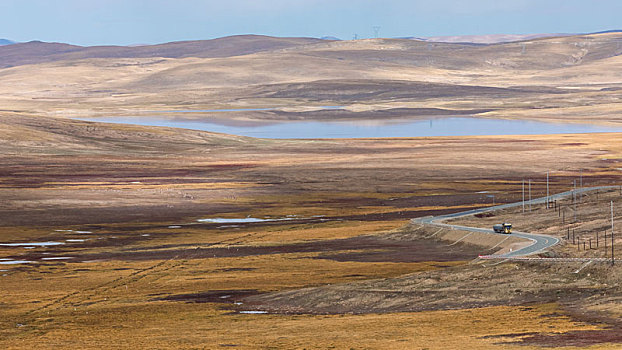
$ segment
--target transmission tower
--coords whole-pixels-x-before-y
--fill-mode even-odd
[[[373,29],[375,38],[378,38],[379,37],[379,33],[381,28],[380,26],[373,26]]]

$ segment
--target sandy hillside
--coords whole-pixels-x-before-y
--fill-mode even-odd
[[[399,117],[414,118],[423,115],[417,108],[435,108],[447,110],[446,114],[467,114],[498,118],[543,118],[552,121],[619,123],[619,103],[622,86],[622,33],[601,34],[535,39],[526,41],[488,45],[433,43],[407,39],[374,39],[351,41],[322,41],[302,38],[234,37],[202,42],[173,43],[146,47],[73,47],[59,44],[27,43],[0,48],[0,58],[7,63],[0,71],[0,100],[5,110],[42,113],[50,115],[75,116],[106,114],[135,114],[140,111],[163,109],[208,109],[264,107],[282,107],[284,113],[258,112],[246,118],[284,119],[290,117],[316,119],[315,114],[294,115],[310,106],[343,105],[350,113],[332,118],[370,118],[369,111],[381,111],[371,118],[384,118],[383,111],[400,109]]]

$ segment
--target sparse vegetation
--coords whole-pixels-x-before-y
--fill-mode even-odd
[[[0,242],[23,245],[0,245],[0,347],[5,348],[244,348],[349,348],[354,342],[368,348],[401,349],[405,348],[484,349],[588,346],[613,350],[620,346],[620,267],[553,265],[472,261],[479,254],[507,248],[521,242],[412,226],[408,219],[490,206],[489,191],[498,203],[519,201],[522,179],[534,178],[533,197],[543,196],[545,171],[551,171],[551,192],[566,191],[582,169],[585,186],[619,184],[622,134],[408,138],[400,139],[266,140],[189,130],[94,123],[67,119],[63,116],[136,115],[138,111],[246,107],[288,107],[274,110],[226,114],[233,121],[269,122],[273,120],[415,118],[427,115],[475,114],[479,117],[560,120],[576,122],[619,123],[619,33],[589,36],[599,39],[585,56],[575,37],[534,40],[525,55],[515,43],[487,46],[435,44],[432,51],[419,41],[378,39],[349,42],[268,39],[268,48],[247,51],[241,44],[219,52],[191,44],[186,54],[151,57],[147,48],[126,51],[134,54],[112,58],[95,57],[89,49],[51,54],[36,62],[15,56],[3,63],[16,66],[0,69],[0,88],[4,109],[0,114]],[[554,212],[537,207],[527,215],[514,209],[460,220],[484,228],[500,220],[511,221],[515,228],[563,236],[566,226]],[[606,214],[600,207],[609,200],[621,201],[617,191],[584,197],[575,229],[583,240],[605,226]],[[604,251],[576,251],[566,243],[549,254],[573,256],[602,256]],[[269,219],[263,222],[225,223],[199,221],[206,218]],[[312,106],[343,104],[346,111],[313,111]],[[237,311],[267,311],[271,314],[242,314]],[[247,44],[258,38],[236,38]]]

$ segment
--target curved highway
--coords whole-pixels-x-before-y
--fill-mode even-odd
[[[448,224],[444,223],[446,220],[458,218],[475,214],[521,206],[523,202],[520,202],[470,210],[461,212],[433,217],[414,218],[410,222],[430,225],[452,229],[498,235],[505,235],[500,233],[495,233],[492,229],[488,229]],[[506,258],[511,258],[522,257],[539,253],[559,243],[560,239],[546,235],[514,231],[511,236],[523,238],[532,241],[532,244],[521,249],[500,255],[489,256],[487,257]],[[619,186],[598,186],[568,191],[549,196],[549,200],[555,200],[569,195],[581,193],[598,190],[607,190],[617,188]],[[525,201],[525,205],[546,203],[546,197],[535,199],[529,201]]]

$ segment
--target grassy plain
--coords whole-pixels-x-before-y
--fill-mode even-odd
[[[6,348],[41,348],[156,347],[213,348],[235,344],[243,347],[372,348],[459,348],[464,344],[486,348],[508,348],[508,344],[494,344],[534,337],[545,344],[551,332],[568,336],[611,326],[605,319],[590,325],[570,313],[568,305],[548,297],[521,299],[511,303],[495,302],[497,296],[481,294],[482,303],[449,306],[441,304],[412,309],[397,306],[380,312],[354,308],[341,315],[271,315],[237,314],[234,310],[255,310],[273,296],[265,292],[282,292],[354,282],[387,281],[380,299],[390,303],[400,284],[390,286],[394,278],[424,278],[424,273],[465,276],[465,264],[483,250],[473,245],[448,245],[407,236],[402,229],[409,218],[489,205],[492,201],[479,191],[496,191],[497,201],[518,201],[522,178],[543,179],[542,167],[554,171],[552,190],[565,190],[582,168],[585,185],[616,183],[619,134],[362,140],[262,140],[194,131],[111,125],[4,113],[3,169],[0,178],[2,198],[0,237],[3,243],[60,242],[64,245],[32,248],[1,246],[2,259],[29,260],[32,264],[2,265],[1,343]],[[292,220],[232,225],[196,221],[203,218],[244,218],[248,216],[259,218],[288,218]],[[607,341],[589,342],[582,335],[567,341],[553,340],[562,345],[581,344],[607,348]],[[439,283],[431,290],[450,297]],[[455,324],[442,321],[454,318],[462,330],[457,334]],[[541,182],[534,186],[534,195],[543,190]],[[520,266],[525,277],[532,270]]]
[[[437,233],[408,226],[408,219],[491,205],[493,193],[497,203],[519,201],[522,179],[533,179],[533,197],[545,194],[545,171],[551,171],[551,192],[566,191],[581,173],[586,186],[619,183],[622,134],[612,134],[317,140],[267,140],[189,130],[94,123],[62,118],[113,115],[148,115],[166,110],[278,107],[274,110],[226,113],[225,122],[258,124],[295,120],[365,120],[412,119],[455,115],[620,125],[620,37],[619,33],[542,39],[489,46],[433,43],[393,39],[335,42],[288,38],[237,38],[231,42],[184,43],[142,48],[77,48],[37,42],[1,48],[0,91],[0,240],[0,344],[1,348],[369,348],[490,349],[582,346],[609,349],[620,347],[620,325],[610,306],[619,303],[619,276],[604,267],[546,267],[523,264],[468,264],[490,246],[472,239],[456,245],[433,237]],[[540,208],[529,214],[499,213],[495,217],[468,219],[485,227],[505,214],[517,226],[560,235],[559,220]],[[249,217],[273,221],[249,223],[217,223],[198,220],[209,218],[245,219]],[[604,218],[597,217],[580,229],[601,228]],[[186,112],[183,117],[201,120],[213,115]],[[584,218],[596,214],[598,206],[585,205]],[[570,255],[572,249],[566,244],[553,253]],[[317,109],[329,105],[345,106],[337,111]],[[237,313],[269,309],[271,314]],[[33,243],[61,243],[44,247]]]

